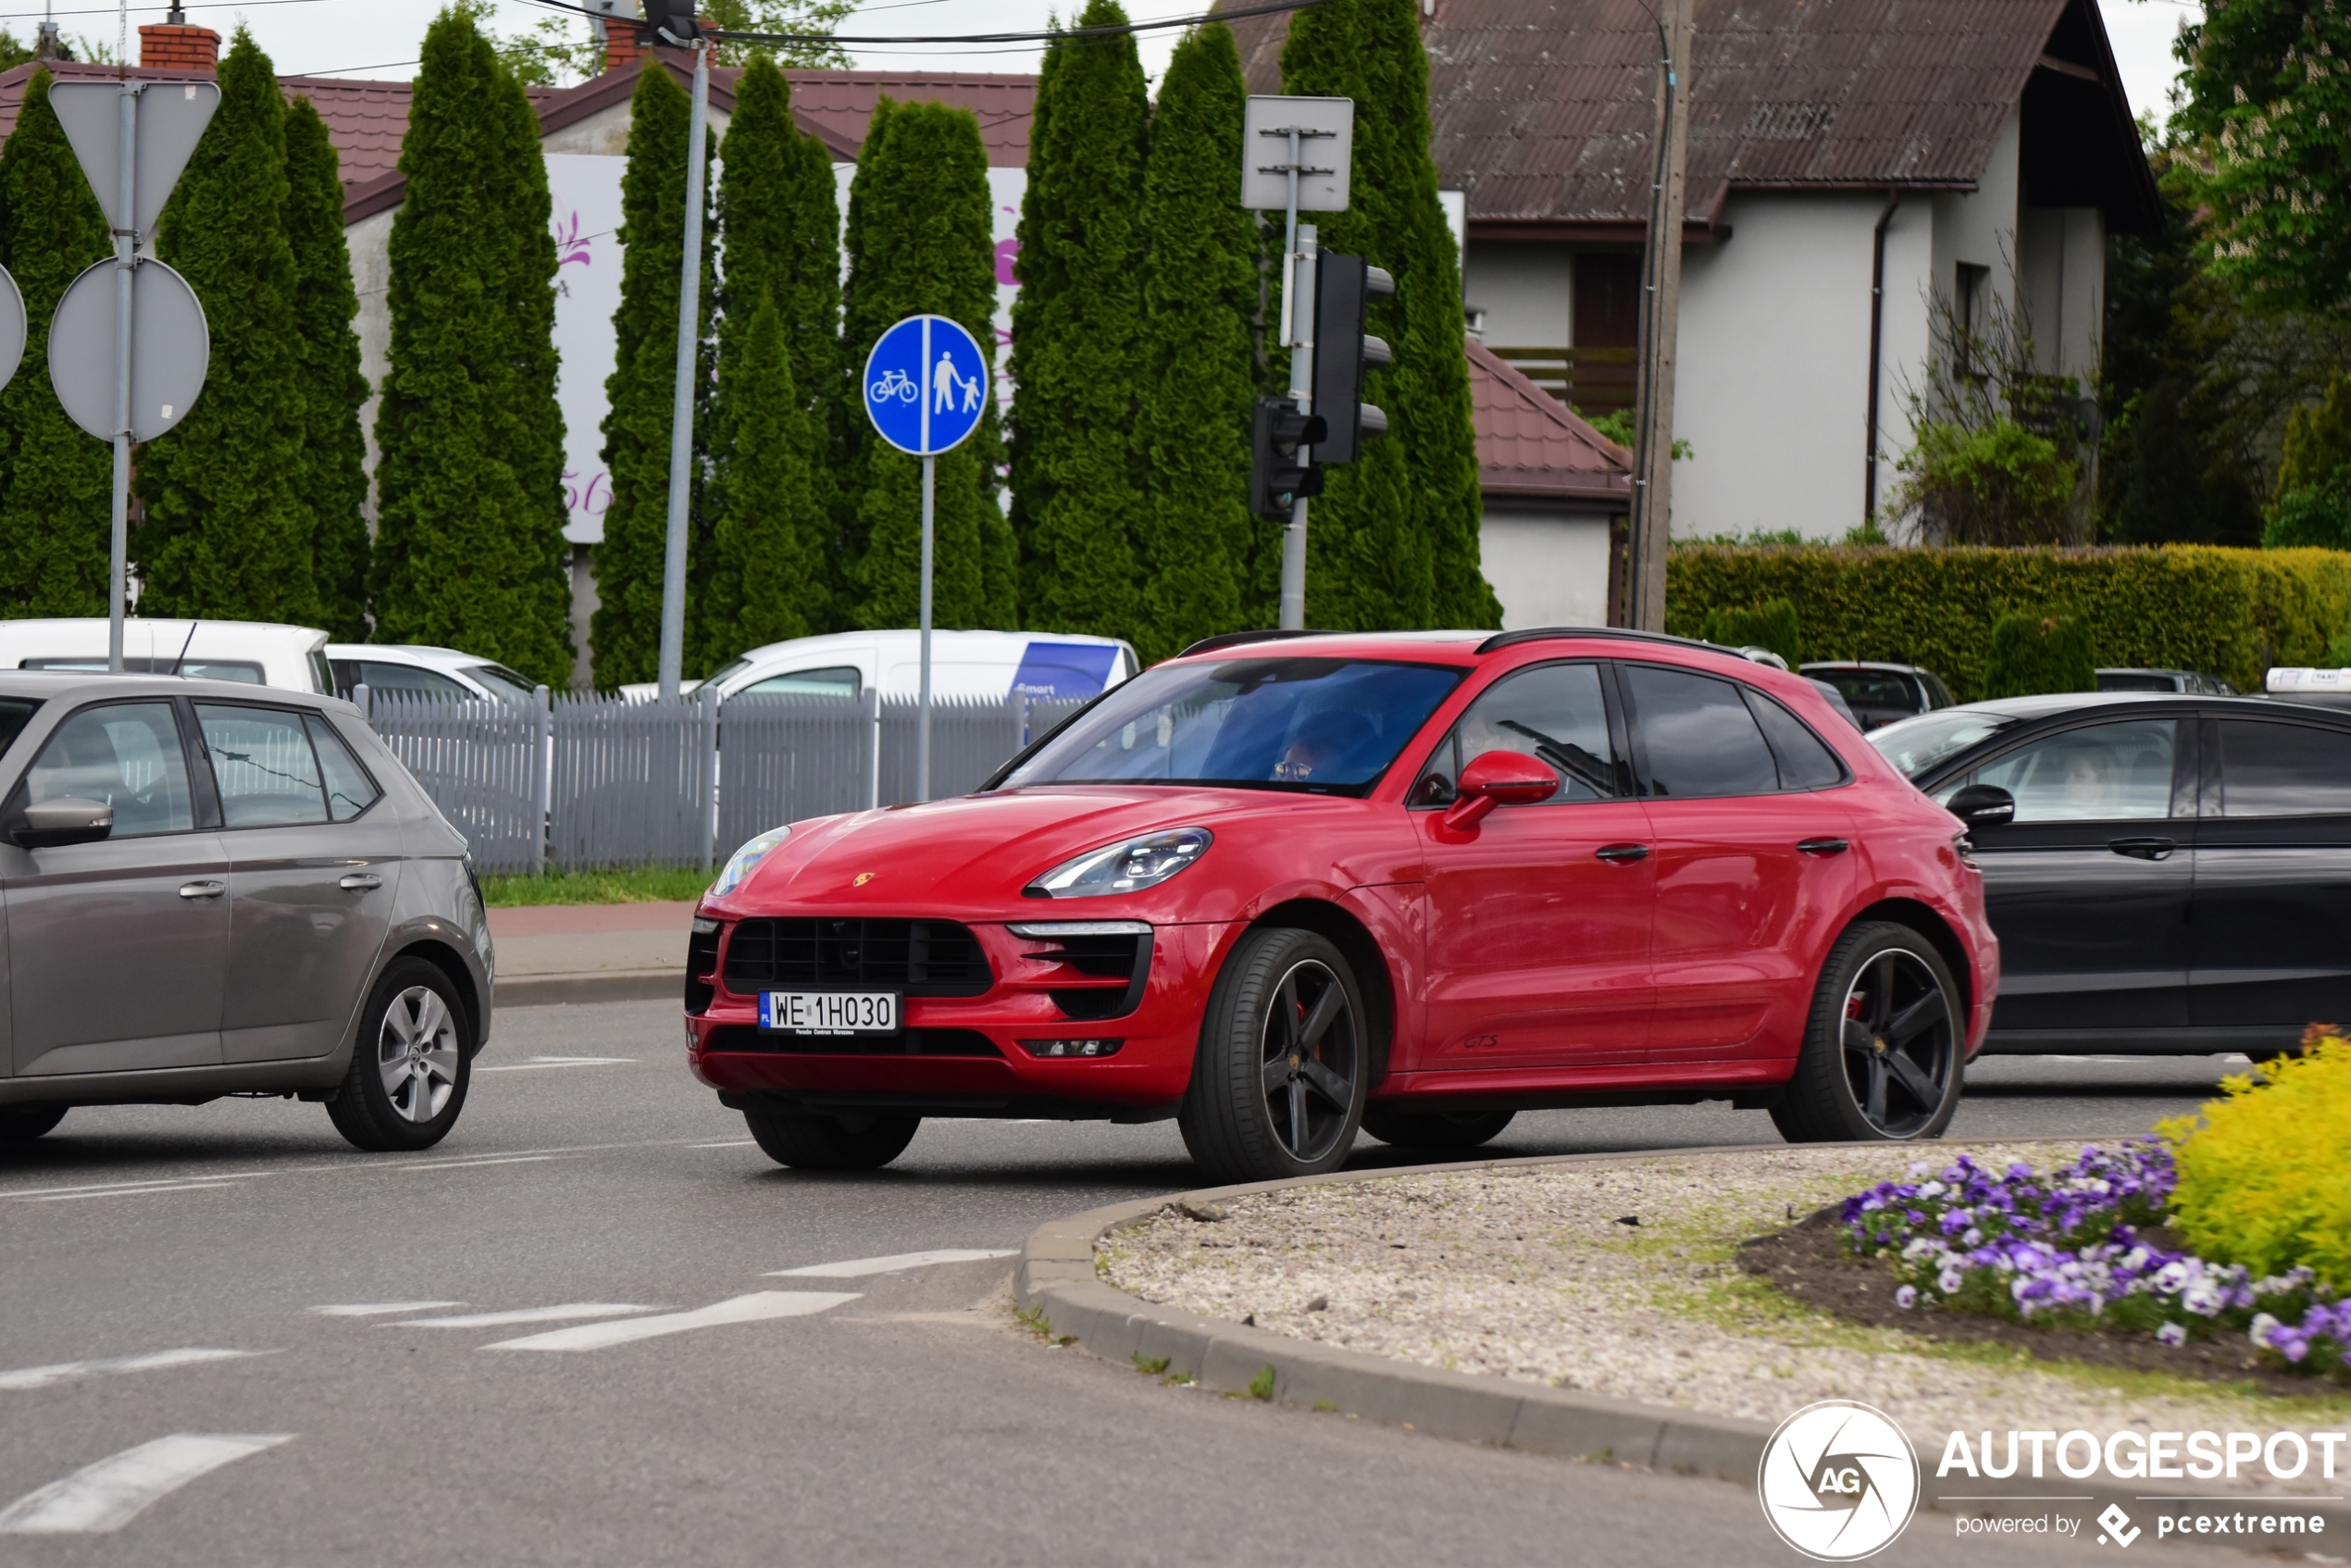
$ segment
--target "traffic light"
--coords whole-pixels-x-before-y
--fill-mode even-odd
[[[701,29],[695,11],[694,0],[643,0],[644,19],[655,41],[686,44],[700,36]]]
[[[1392,364],[1393,355],[1387,342],[1365,331],[1367,300],[1393,296],[1394,281],[1386,270],[1367,265],[1363,257],[1326,252],[1319,256],[1316,288],[1312,406],[1326,425],[1325,435],[1312,442],[1312,458],[1318,467],[1355,461],[1362,435],[1385,432],[1388,422],[1382,409],[1362,403],[1365,366]]]
[[[1270,520],[1287,522],[1291,518],[1293,500],[1321,493],[1322,473],[1300,456],[1299,447],[1317,448],[1325,436],[1325,422],[1321,417],[1300,414],[1289,399],[1263,398],[1256,403],[1252,436],[1252,464],[1250,497],[1252,513]]]

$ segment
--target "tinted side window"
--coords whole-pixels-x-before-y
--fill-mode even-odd
[[[862,675],[856,666],[840,666],[793,672],[766,678],[745,688],[739,695],[811,696],[856,699],[862,692]]]
[[[1440,747],[1411,798],[1414,804],[1442,804],[1454,798],[1451,774],[1462,764],[1490,751],[1513,752],[1545,763],[1560,779],[1560,789],[1545,804],[1617,798],[1621,789],[1618,763],[1611,739],[1598,666],[1586,663],[1543,666],[1508,675],[1481,695],[1463,716],[1448,744]]]
[[[458,682],[437,673],[414,666],[369,660],[357,665],[357,678],[368,686],[372,694],[397,693],[405,696],[449,700],[470,700],[475,694]]]
[[[380,791],[328,722],[316,714],[305,714],[305,721],[318,756],[331,819],[340,822],[355,818],[379,798]]]
[[[2222,720],[2218,724],[2222,759],[2222,814],[2230,818],[2351,814],[2351,734],[2314,727],[2245,720]]]
[[[196,711],[211,758],[227,828],[322,823],[330,820],[320,769],[300,714],[290,711],[197,703]]]
[[[1820,789],[1843,783],[1847,776],[1841,760],[1802,720],[1773,698],[1751,688],[1742,691],[1777,761],[1781,788],[1791,790]]]
[[[1734,681],[1655,666],[1625,665],[1621,671],[1633,721],[1639,734],[1650,794],[1670,798],[1695,798],[1773,793],[1780,788],[1778,768],[1772,752]]]
[[[113,839],[193,829],[193,822],[186,759],[168,702],[111,703],[85,709],[70,716],[48,740],[28,772],[25,795],[27,804],[68,797],[95,800],[114,806]]]
[[[2072,821],[2156,820],[2170,817],[2177,722],[2166,719],[2100,724],[2067,730],[2026,745],[1946,786],[1937,798],[1944,804],[1967,782],[2006,789],[2014,799],[2016,824]]]

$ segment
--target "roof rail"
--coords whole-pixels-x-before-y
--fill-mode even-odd
[[[1314,636],[1335,635],[1325,630],[1294,629],[1268,629],[1225,633],[1201,640],[1183,649],[1176,656],[1183,657],[1250,643]]]
[[[1666,633],[1614,628],[1551,627],[1500,632],[1481,642],[1475,652],[1482,654],[1526,642],[1571,637],[1600,637],[1638,641],[1733,653],[1737,651],[1705,641]]]

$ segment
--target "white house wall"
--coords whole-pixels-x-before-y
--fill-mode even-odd
[[[1606,626],[1609,524],[1603,517],[1573,514],[1555,507],[1499,503],[1487,506],[1481,522],[1481,567],[1501,604],[1504,630],[1555,626]]]
[[[1560,243],[1472,241],[1464,258],[1464,292],[1467,310],[1484,315],[1483,341],[1490,347],[1561,349],[1571,346],[1573,267],[1571,251]]]
[[[2105,239],[2102,216],[2096,208],[2027,208],[2021,213],[2019,243],[2020,284],[2034,348],[2034,369],[2042,374],[2076,376],[2086,384],[2094,378],[2097,363],[2104,288]]]

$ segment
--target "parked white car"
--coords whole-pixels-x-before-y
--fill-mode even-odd
[[[534,703],[536,687],[529,678],[495,662],[457,650],[428,645],[329,644],[324,650],[332,670],[336,693],[349,700],[357,685],[366,684],[372,693],[461,700],[486,700]]]
[[[1088,699],[1138,673],[1140,663],[1132,646],[1119,640],[1076,634],[946,630],[933,632],[933,691],[936,698],[1004,701],[1017,691],[1040,700]],[[802,638],[755,648],[707,678],[727,699],[745,694],[856,697],[877,688],[886,699],[912,699],[919,693],[919,631],[875,630]],[[630,700],[650,700],[658,693],[655,685],[639,684],[621,688]],[[706,682],[685,682],[680,689],[690,692]]]
[[[328,634],[321,629],[272,623],[127,617],[124,631],[125,673],[184,676],[317,693],[331,693],[336,686],[326,658]],[[100,672],[108,668],[109,622],[104,617],[0,620],[0,668]]]

